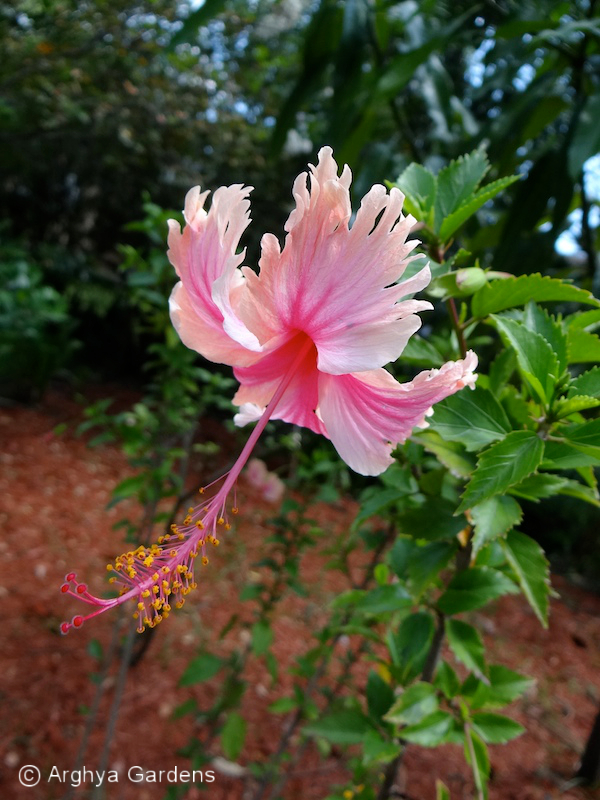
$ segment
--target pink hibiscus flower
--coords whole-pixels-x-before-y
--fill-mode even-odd
[[[462,388],[474,385],[477,359],[471,350],[463,360],[446,363],[441,369],[422,372],[410,382],[399,383],[383,366],[399,357],[410,337],[422,324],[417,312],[432,308],[429,302],[411,299],[431,281],[428,266],[402,281],[416,241],[406,241],[415,219],[402,215],[403,194],[376,184],[365,196],[351,226],[350,171],[346,165],[340,175],[330,147],[319,152],[318,165],[297,178],[292,189],[296,205],[285,224],[286,236],[283,251],[273,234],[263,235],[259,274],[242,265],[245,253],[237,251],[240,239],[249,222],[249,187],[234,185],[216,190],[208,213],[204,208],[208,194],[197,187],[186,195],[184,230],[170,220],[169,257],[180,279],[170,298],[171,319],[184,344],[212,361],[231,365],[240,387],[233,400],[240,409],[234,420],[240,425],[259,420],[236,463],[208,502],[190,510],[182,526],[176,526],[155,545],[126,553],[109,566],[122,594],[108,601],[95,597],[70,572],[61,590],[97,607],[88,617],[77,616],[62,625],[63,633],[107,609],[137,596],[139,630],[157,623],[194,588],[194,561],[200,552],[207,564],[206,544],[218,544],[218,527],[228,528],[226,501],[268,420],[278,419],[307,428],[330,439],[343,460],[360,475],[378,475],[392,463],[392,448],[405,441],[415,427],[424,427],[434,404]]]

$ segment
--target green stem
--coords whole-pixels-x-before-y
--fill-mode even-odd
[[[467,347],[464,335],[464,331],[460,322],[454,298],[450,297],[446,302],[446,305],[449,312],[454,330],[456,334],[462,358],[465,358],[467,351]]]

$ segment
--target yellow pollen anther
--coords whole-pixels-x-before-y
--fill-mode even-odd
[[[239,512],[239,511],[238,507],[232,507],[231,512],[233,514],[238,514]]]
[[[147,589],[142,592],[142,597],[144,598],[148,598],[150,595],[150,590]]]
[[[202,558],[202,564],[206,566],[207,564],[208,566],[209,561],[208,557],[204,556]]]
[[[219,525],[223,525],[225,522],[224,518],[223,517],[219,517],[217,520],[217,524]]]
[[[205,489],[206,488],[202,487],[198,490],[200,495],[205,493]]]
[[[198,529],[203,530],[205,527],[202,521],[200,520],[198,520],[195,524]]]
[[[137,607],[140,611],[144,610],[145,606],[143,602],[138,602]]]
[[[111,564],[107,564],[106,566],[106,570],[110,572],[111,571],[113,570],[113,565]]]

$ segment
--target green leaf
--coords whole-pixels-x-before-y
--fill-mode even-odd
[[[418,335],[413,335],[409,340],[402,353],[403,362],[430,367],[441,367],[445,360],[434,344]]]
[[[489,390],[494,395],[498,395],[504,388],[510,379],[516,368],[516,357],[514,351],[510,349],[502,349],[495,357],[489,369]]]
[[[230,712],[224,725],[221,731],[221,744],[225,757],[231,761],[236,761],[241,753],[244,745],[247,727],[245,720],[238,712]]]
[[[416,492],[418,487],[413,479],[405,485],[382,488],[378,488],[373,492],[368,495],[367,499],[362,502],[360,510],[352,525],[354,530],[372,516],[381,514],[396,504],[401,498]]]
[[[460,689],[460,682],[456,673],[452,667],[445,661],[441,661],[438,665],[434,681],[434,686],[440,690],[447,699],[451,699],[459,693]]]
[[[264,621],[258,621],[252,626],[251,633],[252,650],[255,656],[262,656],[268,651],[273,639],[273,633],[272,629],[268,623]]]
[[[566,443],[547,441],[545,447],[544,459],[541,466],[545,469],[571,469],[587,467],[594,467],[600,465],[600,458],[583,451],[579,447]]]
[[[568,333],[569,364],[574,364],[600,361],[600,338],[594,334],[583,329],[575,327],[570,327]]]
[[[477,676],[487,682],[484,645],[480,634],[473,626],[460,620],[452,619],[446,621],[446,631],[450,648],[456,658]]]
[[[482,188],[474,194],[462,205],[444,219],[439,230],[439,236],[443,243],[448,241],[457,230],[487,202],[516,181],[521,177],[515,175],[496,180]]]
[[[87,650],[90,655],[93,658],[99,661],[103,659],[103,649],[100,641],[96,639],[91,639],[87,646]]]
[[[204,25],[223,10],[226,4],[225,0],[205,0],[202,6],[191,12],[185,21],[182,27],[172,38],[169,44],[169,49],[172,50],[179,44],[192,41],[197,37],[198,28]]]
[[[393,705],[385,716],[386,720],[395,724],[405,724],[412,725],[418,723],[425,717],[438,710],[439,706],[436,691],[430,683],[417,682],[406,689]]]
[[[510,384],[505,386],[502,395],[503,404],[509,418],[513,424],[513,429],[520,429],[535,430],[536,426],[532,414],[533,410],[531,404],[515,386]]]
[[[576,121],[574,133],[570,142],[567,160],[570,178],[575,182],[581,178],[581,172],[586,161],[600,151],[600,127],[597,122],[600,117],[600,95],[595,93],[588,96]]]
[[[275,714],[285,714],[297,708],[299,704],[297,698],[293,697],[284,697],[276,700],[268,706],[268,712]]]
[[[389,564],[396,575],[403,581],[407,580],[408,572],[408,567],[412,553],[419,547],[412,537],[402,535],[398,535],[389,553]]]
[[[437,500],[434,504],[428,503],[418,508],[407,511],[397,516],[397,526],[402,533],[411,535],[417,539],[426,539],[430,541],[448,539],[453,539],[468,523],[463,515],[454,516],[454,505],[444,500]]]
[[[396,96],[414,76],[415,71],[443,41],[443,37],[433,37],[416,49],[402,53],[391,60],[388,67],[380,79],[376,87],[376,97],[386,100]]]
[[[111,508],[115,505],[123,500],[136,494],[144,488],[148,482],[148,476],[145,472],[137,475],[129,477],[120,482],[112,491],[112,496],[107,508]]]
[[[547,622],[549,599],[549,565],[542,549],[534,540],[518,531],[511,531],[507,536],[506,540],[502,542],[507,559],[514,572],[523,593],[544,627],[547,627]]]
[[[563,435],[568,442],[579,451],[600,460],[600,417],[588,422],[571,426],[563,431]]]
[[[442,225],[446,218],[471,199],[489,168],[489,164],[486,153],[482,149],[478,149],[453,161],[439,172],[437,178],[437,194],[435,204],[435,233],[439,232]]]
[[[593,309],[583,312],[579,312],[566,317],[564,321],[568,328],[580,328],[592,331],[600,326],[600,310]]]
[[[278,154],[285,142],[287,133],[296,123],[298,111],[321,89],[330,64],[338,50],[343,28],[343,8],[329,3],[322,3],[312,16],[304,37],[303,58],[303,69],[294,87],[278,110],[277,121],[273,131],[271,146],[273,152]]]
[[[394,673],[401,684],[408,683],[421,673],[434,635],[435,626],[432,616],[429,612],[419,611],[411,614],[404,619],[395,634],[390,633],[387,638],[387,642],[394,668]]]
[[[568,392],[568,397],[580,395],[595,397],[600,397],[600,366],[596,366],[580,375],[571,382]]]
[[[544,443],[533,431],[513,431],[503,440],[491,446],[480,455],[477,467],[464,493],[458,511],[462,512],[495,495],[503,493],[535,471],[541,462],[544,454]]]
[[[204,653],[192,660],[189,664],[179,682],[179,686],[188,686],[208,680],[218,673],[224,664],[224,661],[211,653]]]
[[[366,716],[357,709],[341,709],[327,714],[320,719],[307,725],[303,729],[303,733],[310,736],[323,738],[335,744],[346,745],[361,743],[367,731],[372,730],[371,724]]]
[[[457,545],[456,541],[435,541],[416,548],[411,555],[408,564],[408,572],[413,596],[418,597],[428,585],[436,579],[441,571],[448,563],[456,551]]]
[[[583,395],[577,395],[567,398],[560,398],[554,407],[553,411],[556,419],[561,419],[566,418],[573,414],[596,407],[600,405],[600,399]]]
[[[528,303],[526,307],[523,322],[526,328],[539,334],[548,342],[557,359],[561,373],[567,368],[568,360],[568,346],[567,333],[562,324],[556,321],[546,310],[541,308],[534,303]]]
[[[533,679],[519,674],[502,665],[490,665],[488,668],[489,682],[477,681],[476,689],[469,697],[469,704],[472,709],[489,708],[500,708],[505,706],[517,699],[535,683]]]
[[[600,507],[600,498],[598,493],[598,489],[596,485],[592,487],[582,484],[577,481],[566,478],[564,483],[559,489],[558,494],[575,497],[576,498],[589,503],[596,507]]]
[[[433,221],[431,212],[435,201],[436,191],[436,178],[429,170],[416,163],[411,163],[398,178],[395,184],[405,195],[404,208],[418,220],[432,226]]]
[[[384,586],[380,586],[368,591],[361,592],[354,603],[354,607],[357,612],[372,614],[378,614],[396,611],[410,606],[412,601],[410,597],[404,588],[398,584]]]
[[[468,451],[478,450],[492,442],[502,439],[510,432],[511,426],[501,405],[488,390],[476,386],[473,391],[456,393],[435,405],[434,414],[430,422],[431,427],[445,439],[462,443]]]
[[[522,734],[525,729],[520,724],[509,718],[502,715],[486,712],[480,712],[474,714],[471,721],[474,729],[485,742],[491,744],[503,744]]]
[[[447,589],[439,599],[437,604],[440,610],[449,616],[481,607],[496,598],[508,593],[514,593],[516,589],[515,584],[501,572],[487,567],[472,567],[456,574],[449,584]]]
[[[472,541],[472,549],[473,557],[486,544],[502,536],[522,520],[522,511],[518,503],[511,497],[504,495],[496,495],[471,508],[471,514],[474,525],[475,531]]]
[[[538,302],[553,301],[576,302],[599,306],[600,302],[589,292],[567,283],[536,273],[489,283],[475,294],[472,301],[472,313],[475,318],[484,318],[490,314],[499,312],[506,309],[521,306],[532,300]]]
[[[436,455],[439,460],[455,477],[464,479],[469,477],[474,470],[475,464],[473,457],[466,455],[464,447],[457,442],[453,442],[445,441],[437,431],[428,429],[414,434],[413,433],[412,439],[422,445],[428,451]]]
[[[436,778],[436,800],[451,800],[450,792],[443,782]]]
[[[495,324],[506,344],[515,350],[519,370],[524,378],[530,385],[541,402],[547,405],[552,398],[554,389],[560,376],[561,372],[557,358],[552,348],[542,335],[530,330],[523,325],[511,319],[502,317],[492,316]]]
[[[366,694],[369,713],[377,720],[379,721],[384,714],[386,714],[394,701],[394,692],[391,686],[373,670],[371,670],[368,677],[366,689]]]
[[[194,714],[198,710],[197,701],[193,698],[188,698],[187,700],[180,704],[174,709],[171,719],[176,720],[180,719],[185,716],[189,714]]]
[[[515,486],[510,489],[510,493],[516,496],[535,502],[556,495],[559,491],[561,487],[565,485],[566,479],[561,476],[556,476],[549,474],[540,473],[531,475]]]
[[[448,739],[448,734],[452,731],[454,723],[454,719],[452,715],[444,711],[436,711],[415,724],[402,729],[400,735],[406,741],[426,747],[433,747],[437,746]]]
[[[369,730],[364,737],[362,744],[362,758],[363,764],[367,766],[375,764],[386,764],[395,759],[403,749],[402,744],[397,744],[385,738],[378,732],[374,730]],[[341,800],[341,797],[329,795],[329,800]]]

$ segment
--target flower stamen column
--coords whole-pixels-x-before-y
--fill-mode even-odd
[[[67,574],[61,591],[95,606],[96,610],[87,615],[75,615],[70,622],[63,622],[59,628],[64,635],[72,628],[80,628],[86,620],[137,597],[137,608],[133,616],[138,622],[138,631],[142,632],[147,627],[153,627],[167,617],[173,606],[181,609],[189,592],[197,587],[194,574],[195,561],[199,556],[203,565],[208,565],[207,545],[219,546],[219,531],[232,529],[228,519],[227,500],[265,427],[300,365],[315,345],[306,336],[295,358],[230,471],[211,485],[222,484],[208,500],[190,509],[182,525],[171,525],[171,531],[158,539],[158,543],[149,547],[141,546],[116,558],[114,564],[107,564],[107,570],[111,573],[110,582],[121,586],[120,596],[110,599],[99,598],[88,591],[87,584],[78,582],[75,573]],[[230,509],[232,514],[237,514],[238,510],[235,505]],[[201,495],[212,487],[200,489]]]

